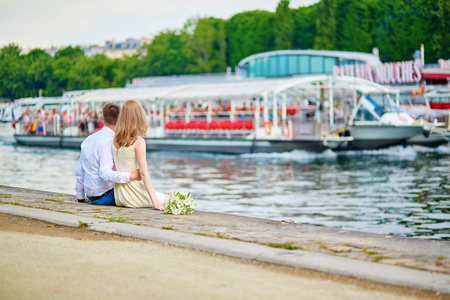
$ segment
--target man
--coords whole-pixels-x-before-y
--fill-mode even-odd
[[[116,125],[120,111],[120,105],[109,103],[102,108],[103,114],[104,127],[100,130],[86,138],[81,145],[81,153],[78,166],[76,170],[76,191],[78,202],[84,202],[86,197],[89,199],[92,204],[99,205],[115,205],[114,190],[114,183],[126,183],[135,180],[140,180],[140,175],[138,171],[128,172],[120,172],[115,170],[112,152],[112,142]]]

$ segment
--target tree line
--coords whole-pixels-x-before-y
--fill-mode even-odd
[[[40,90],[45,96],[58,96],[64,91],[113,87],[122,87],[134,77],[224,72],[227,66],[235,67],[241,59],[256,53],[282,49],[308,49],[371,52],[374,47],[379,48],[380,59],[385,62],[394,61],[411,60],[414,52],[424,43],[426,53],[425,57],[426,63],[435,63],[439,58],[450,59],[450,1],[444,0],[321,0],[317,3],[307,7],[289,8],[290,0],[280,0],[275,12],[258,10],[239,13],[226,20],[211,17],[188,19],[182,29],[162,31],[137,54],[120,59],[111,59],[101,54],[87,58],[82,50],[70,46],[60,51],[53,57],[41,49],[34,49],[24,56],[19,45],[10,44],[0,49],[0,98],[12,99],[37,96]]]

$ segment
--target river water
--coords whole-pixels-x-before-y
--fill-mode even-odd
[[[146,154],[153,185],[157,190],[168,193],[175,191],[190,191],[198,204],[198,210],[233,214],[362,231],[415,237],[419,238],[450,239],[450,147],[442,146],[436,149],[393,147],[385,150],[342,153],[327,152],[320,154],[297,151],[287,153],[230,155],[171,152],[154,152]],[[0,138],[0,184],[63,193],[75,194],[75,173],[80,151],[74,150],[16,146],[9,138]]]

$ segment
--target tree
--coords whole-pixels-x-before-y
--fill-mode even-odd
[[[226,66],[225,57],[226,51],[225,28],[225,24],[222,19],[212,18],[201,18],[197,20],[195,28],[191,37],[191,44],[194,56],[195,67],[190,70],[194,73],[199,73],[222,72],[225,70]]]
[[[236,66],[240,60],[250,55],[257,53],[274,50],[275,46],[274,39],[275,39],[274,26],[275,14],[271,12],[257,10],[237,14],[231,17],[226,23],[227,51],[227,65]]]
[[[28,88],[29,84],[27,76],[26,65],[23,58],[20,54],[22,50],[18,45],[12,43],[0,49],[0,96],[13,100],[22,97],[29,96]]]
[[[53,58],[47,53],[43,50],[39,49],[34,49],[24,56],[27,67],[27,74],[28,80],[27,80],[30,84],[29,89],[33,96],[38,96],[41,90],[43,95],[52,95],[54,91],[53,80],[53,73],[52,62]]]
[[[339,50],[365,52],[370,52],[374,46],[374,42],[371,33],[373,26],[372,5],[375,5],[373,1],[340,0],[337,7],[336,14],[336,49]]]
[[[438,11],[437,9],[438,24],[438,28],[435,33],[434,37],[435,45],[434,49],[436,53],[437,58],[450,59],[450,15],[450,2],[446,0],[438,0],[437,3]]]
[[[276,9],[275,18],[275,49],[292,49],[294,36],[294,23],[293,16],[289,7],[290,1],[288,0],[280,0],[280,1]]]
[[[127,56],[122,59],[117,59],[112,62],[112,66],[113,80],[111,84],[112,87],[122,87],[126,85],[126,83],[137,77],[147,76],[148,73],[146,72],[144,64],[144,59],[140,59],[138,55],[131,56]]]
[[[324,50],[332,50],[336,49],[336,17],[335,19],[337,4],[337,0],[321,0],[318,4],[317,34],[315,40],[314,44],[313,49]]]
[[[167,30],[154,37],[154,38],[151,44],[147,46],[147,55],[143,60],[144,70],[142,74],[144,76],[151,76],[179,74],[184,74],[187,67],[187,60],[183,49],[185,45],[181,35],[178,31],[171,31]]]
[[[92,64],[92,86],[89,88],[104,88],[111,87],[114,80],[114,74],[113,69],[118,66],[114,64],[113,60],[102,54],[97,54],[87,59],[87,63]]]
[[[438,20],[437,15],[433,12],[437,11],[436,2],[425,0],[404,0],[398,1],[391,0],[385,2],[383,9],[384,14],[379,24],[375,41],[380,51],[380,58],[384,61],[395,61],[408,60],[412,59],[414,51],[420,49],[420,45],[424,44],[426,51],[425,58],[429,61],[436,61],[435,47],[433,47],[434,39],[433,40],[434,33],[437,29]]]
[[[316,29],[318,14],[317,4],[306,7],[301,7],[292,10],[293,17],[294,23],[294,28],[293,47],[300,49],[309,49],[313,48],[314,43],[317,29]]]

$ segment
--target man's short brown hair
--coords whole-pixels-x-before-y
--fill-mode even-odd
[[[104,122],[110,125],[116,125],[120,112],[120,106],[114,103],[109,103],[105,105],[104,106],[102,110],[103,112],[103,118]]]

